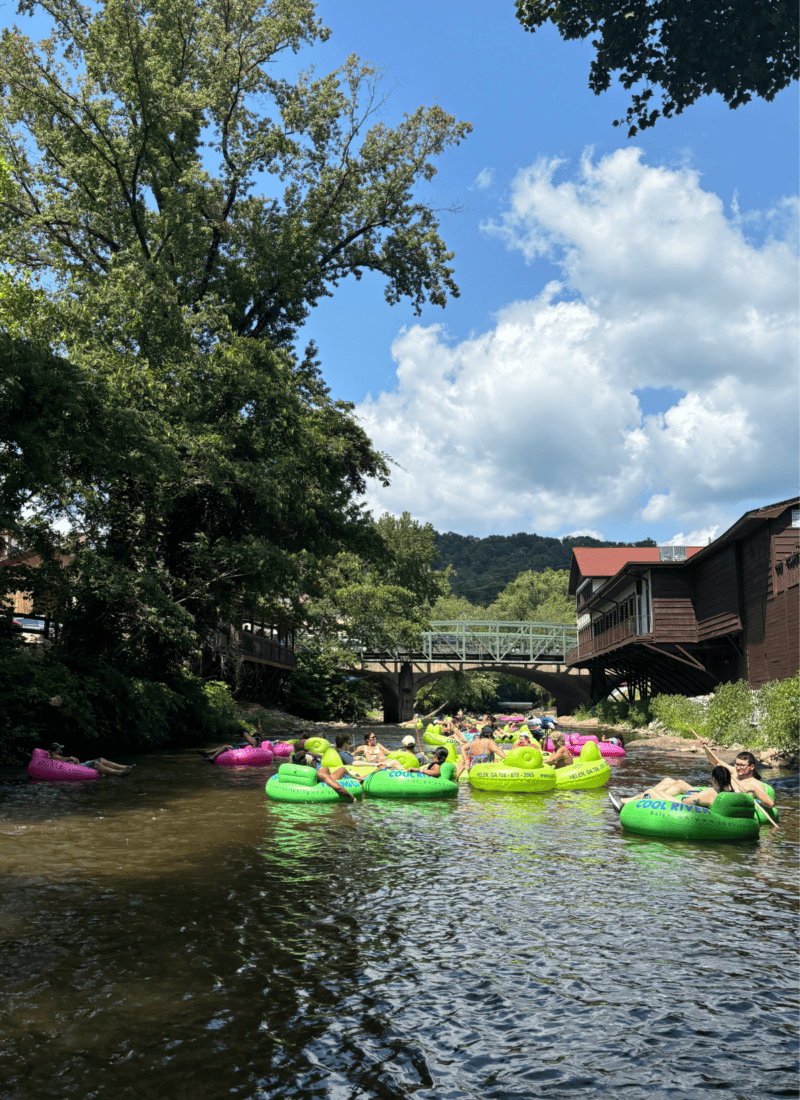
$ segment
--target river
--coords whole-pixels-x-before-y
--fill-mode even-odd
[[[461,791],[456,801],[287,807],[266,801],[263,770],[212,768],[191,752],[140,756],[130,777],[64,786],[30,783],[21,768],[0,773],[2,1004],[0,1099],[213,1100],[223,1097],[417,1100],[616,1097],[655,1100],[713,1095],[718,1100],[797,1097],[798,789],[795,775],[773,776],[783,828],[746,844],[720,845],[651,840],[624,833],[604,790],[530,796]],[[611,787],[631,794],[667,772],[703,783],[709,770],[701,762],[632,754],[613,764]],[[399,746],[400,730],[380,727],[379,740]]]

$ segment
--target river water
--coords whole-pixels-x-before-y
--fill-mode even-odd
[[[783,829],[746,844],[720,845],[651,840],[623,833],[604,790],[528,796],[461,791],[456,801],[287,807],[266,801],[263,770],[213,768],[190,752],[141,756],[131,777],[65,786],[30,783],[22,770],[0,774],[2,1001],[0,1099],[217,1100],[222,1097],[416,1100],[607,1097],[738,1100],[797,1096],[798,793],[796,776],[779,777],[776,784]],[[634,753],[613,765],[611,787],[632,794],[665,773],[703,782],[709,770],[702,763]],[[395,747],[401,733],[382,727],[379,739]]]

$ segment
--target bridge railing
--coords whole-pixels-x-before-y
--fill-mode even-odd
[[[431,621],[431,630],[423,633],[422,648],[425,657],[430,660],[455,658],[465,662],[485,661],[502,662],[522,661],[529,663],[545,660],[563,659],[566,652],[577,645],[577,629],[575,625],[532,622],[459,620],[455,621]]]

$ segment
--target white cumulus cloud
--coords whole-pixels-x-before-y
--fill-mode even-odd
[[[397,388],[364,401],[357,410],[374,442],[399,463],[390,488],[372,487],[370,501],[375,510],[409,511],[439,528],[484,533],[525,529],[552,534],[638,520],[663,527],[664,542],[679,527],[706,541],[709,532],[723,529],[755,500],[779,499],[792,491],[797,454],[797,256],[783,212],[764,212],[762,223],[778,228],[761,244],[752,243],[736,210],[727,213],[719,197],[703,190],[694,170],[647,167],[636,149],[626,148],[595,162],[585,156],[575,179],[554,183],[558,161],[540,161],[515,178],[509,210],[486,230],[529,259],[547,254],[562,274],[534,299],[510,303],[497,314],[492,330],[451,345],[442,326],[414,326],[400,333],[391,349],[397,364]],[[633,389],[671,386],[687,394],[663,414],[643,416]]]

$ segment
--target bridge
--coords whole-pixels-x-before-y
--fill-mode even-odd
[[[565,663],[566,652],[577,644],[577,627],[550,623],[459,620],[432,622],[430,630],[423,633],[420,650],[379,653],[361,650],[359,665],[350,671],[352,675],[373,680],[383,696],[385,723],[407,722],[413,715],[415,696],[422,686],[450,673],[480,671],[514,676],[534,683],[545,690],[555,699],[558,714],[590,701],[590,673],[569,667]]]

